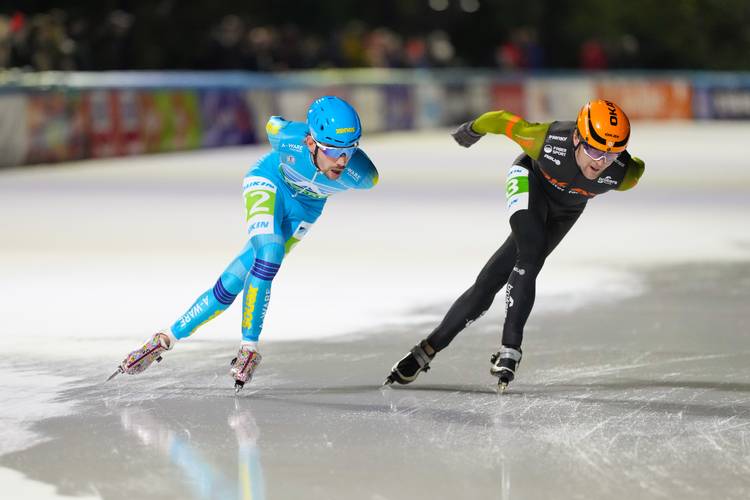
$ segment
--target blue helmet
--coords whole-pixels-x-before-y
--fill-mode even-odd
[[[315,100],[308,109],[307,121],[312,138],[323,144],[338,147],[356,146],[361,136],[361,126],[360,119],[355,109],[347,102],[337,96],[324,96]]]

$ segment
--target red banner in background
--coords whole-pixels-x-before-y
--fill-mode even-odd
[[[597,98],[612,100],[624,109],[629,118],[634,120],[643,119],[665,120],[670,119],[689,119],[693,118],[692,107],[692,92],[689,82],[677,79],[667,80],[624,79],[620,80],[603,80],[595,83]]]
[[[116,116],[116,127],[118,131],[118,143],[117,143],[119,154],[128,155],[141,154],[145,152],[145,142],[143,138],[143,113],[140,105],[139,92],[134,90],[120,90],[114,92],[117,112]]]
[[[523,90],[523,85],[519,83],[496,83],[492,85],[492,109],[496,111],[500,109],[523,116],[526,114],[526,97]]]
[[[83,94],[83,107],[85,115],[85,128],[89,143],[90,155],[95,158],[140,154],[145,151],[141,132],[142,124],[140,106],[136,91],[128,90],[95,90]]]
[[[525,98],[526,98],[523,85],[519,83],[497,83],[491,85],[492,107],[493,110],[505,110],[524,117],[526,113]]]

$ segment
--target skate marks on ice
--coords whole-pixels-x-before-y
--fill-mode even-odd
[[[410,385],[380,389],[379,383],[395,361],[429,328],[361,337],[354,341],[270,343],[264,347],[265,360],[252,383],[235,398],[226,364],[236,345],[207,340],[169,352],[164,361],[138,377],[118,377],[105,387],[100,382],[111,368],[111,360],[60,362],[56,369],[80,375],[57,398],[76,412],[39,421],[32,431],[49,439],[0,457],[0,464],[69,495],[96,494],[106,498],[241,498],[247,487],[256,488],[254,498],[514,498],[540,498],[555,492],[555,498],[746,498],[750,490],[750,349],[744,305],[748,303],[750,264],[681,266],[652,273],[646,294],[619,302],[618,309],[600,303],[585,311],[533,315],[526,337],[524,362],[505,396],[497,396],[487,362],[497,343],[497,325],[491,315],[476,323],[433,361],[432,370]],[[406,481],[382,480],[391,477],[410,478]]]

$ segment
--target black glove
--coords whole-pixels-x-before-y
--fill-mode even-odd
[[[454,132],[450,133],[455,141],[460,145],[467,148],[471,146],[484,136],[486,134],[480,134],[471,129],[472,121],[461,124]]]

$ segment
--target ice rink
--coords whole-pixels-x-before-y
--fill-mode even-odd
[[[430,331],[507,235],[503,176],[520,150],[507,138],[487,137],[469,150],[458,147],[444,131],[365,136],[361,144],[380,170],[380,184],[373,190],[338,194],[279,271],[261,342],[263,361],[251,385],[235,397],[227,368],[240,340],[240,302],[171,351],[145,374],[102,383],[127,353],[158,328],[171,324],[215,279],[244,244],[242,177],[267,146],[82,162],[0,171],[0,318],[0,483],[6,498],[176,498],[331,499],[471,498],[746,499],[750,495],[750,160],[743,149],[750,135],[747,123],[642,123],[635,123],[629,151],[647,162],[644,178],[633,191],[609,193],[592,200],[578,223],[549,259],[539,279],[536,305],[525,332],[523,365],[507,394],[497,395],[488,357],[498,348],[504,305],[500,295],[487,315],[466,329],[413,385],[388,388],[379,387],[393,364]]]

